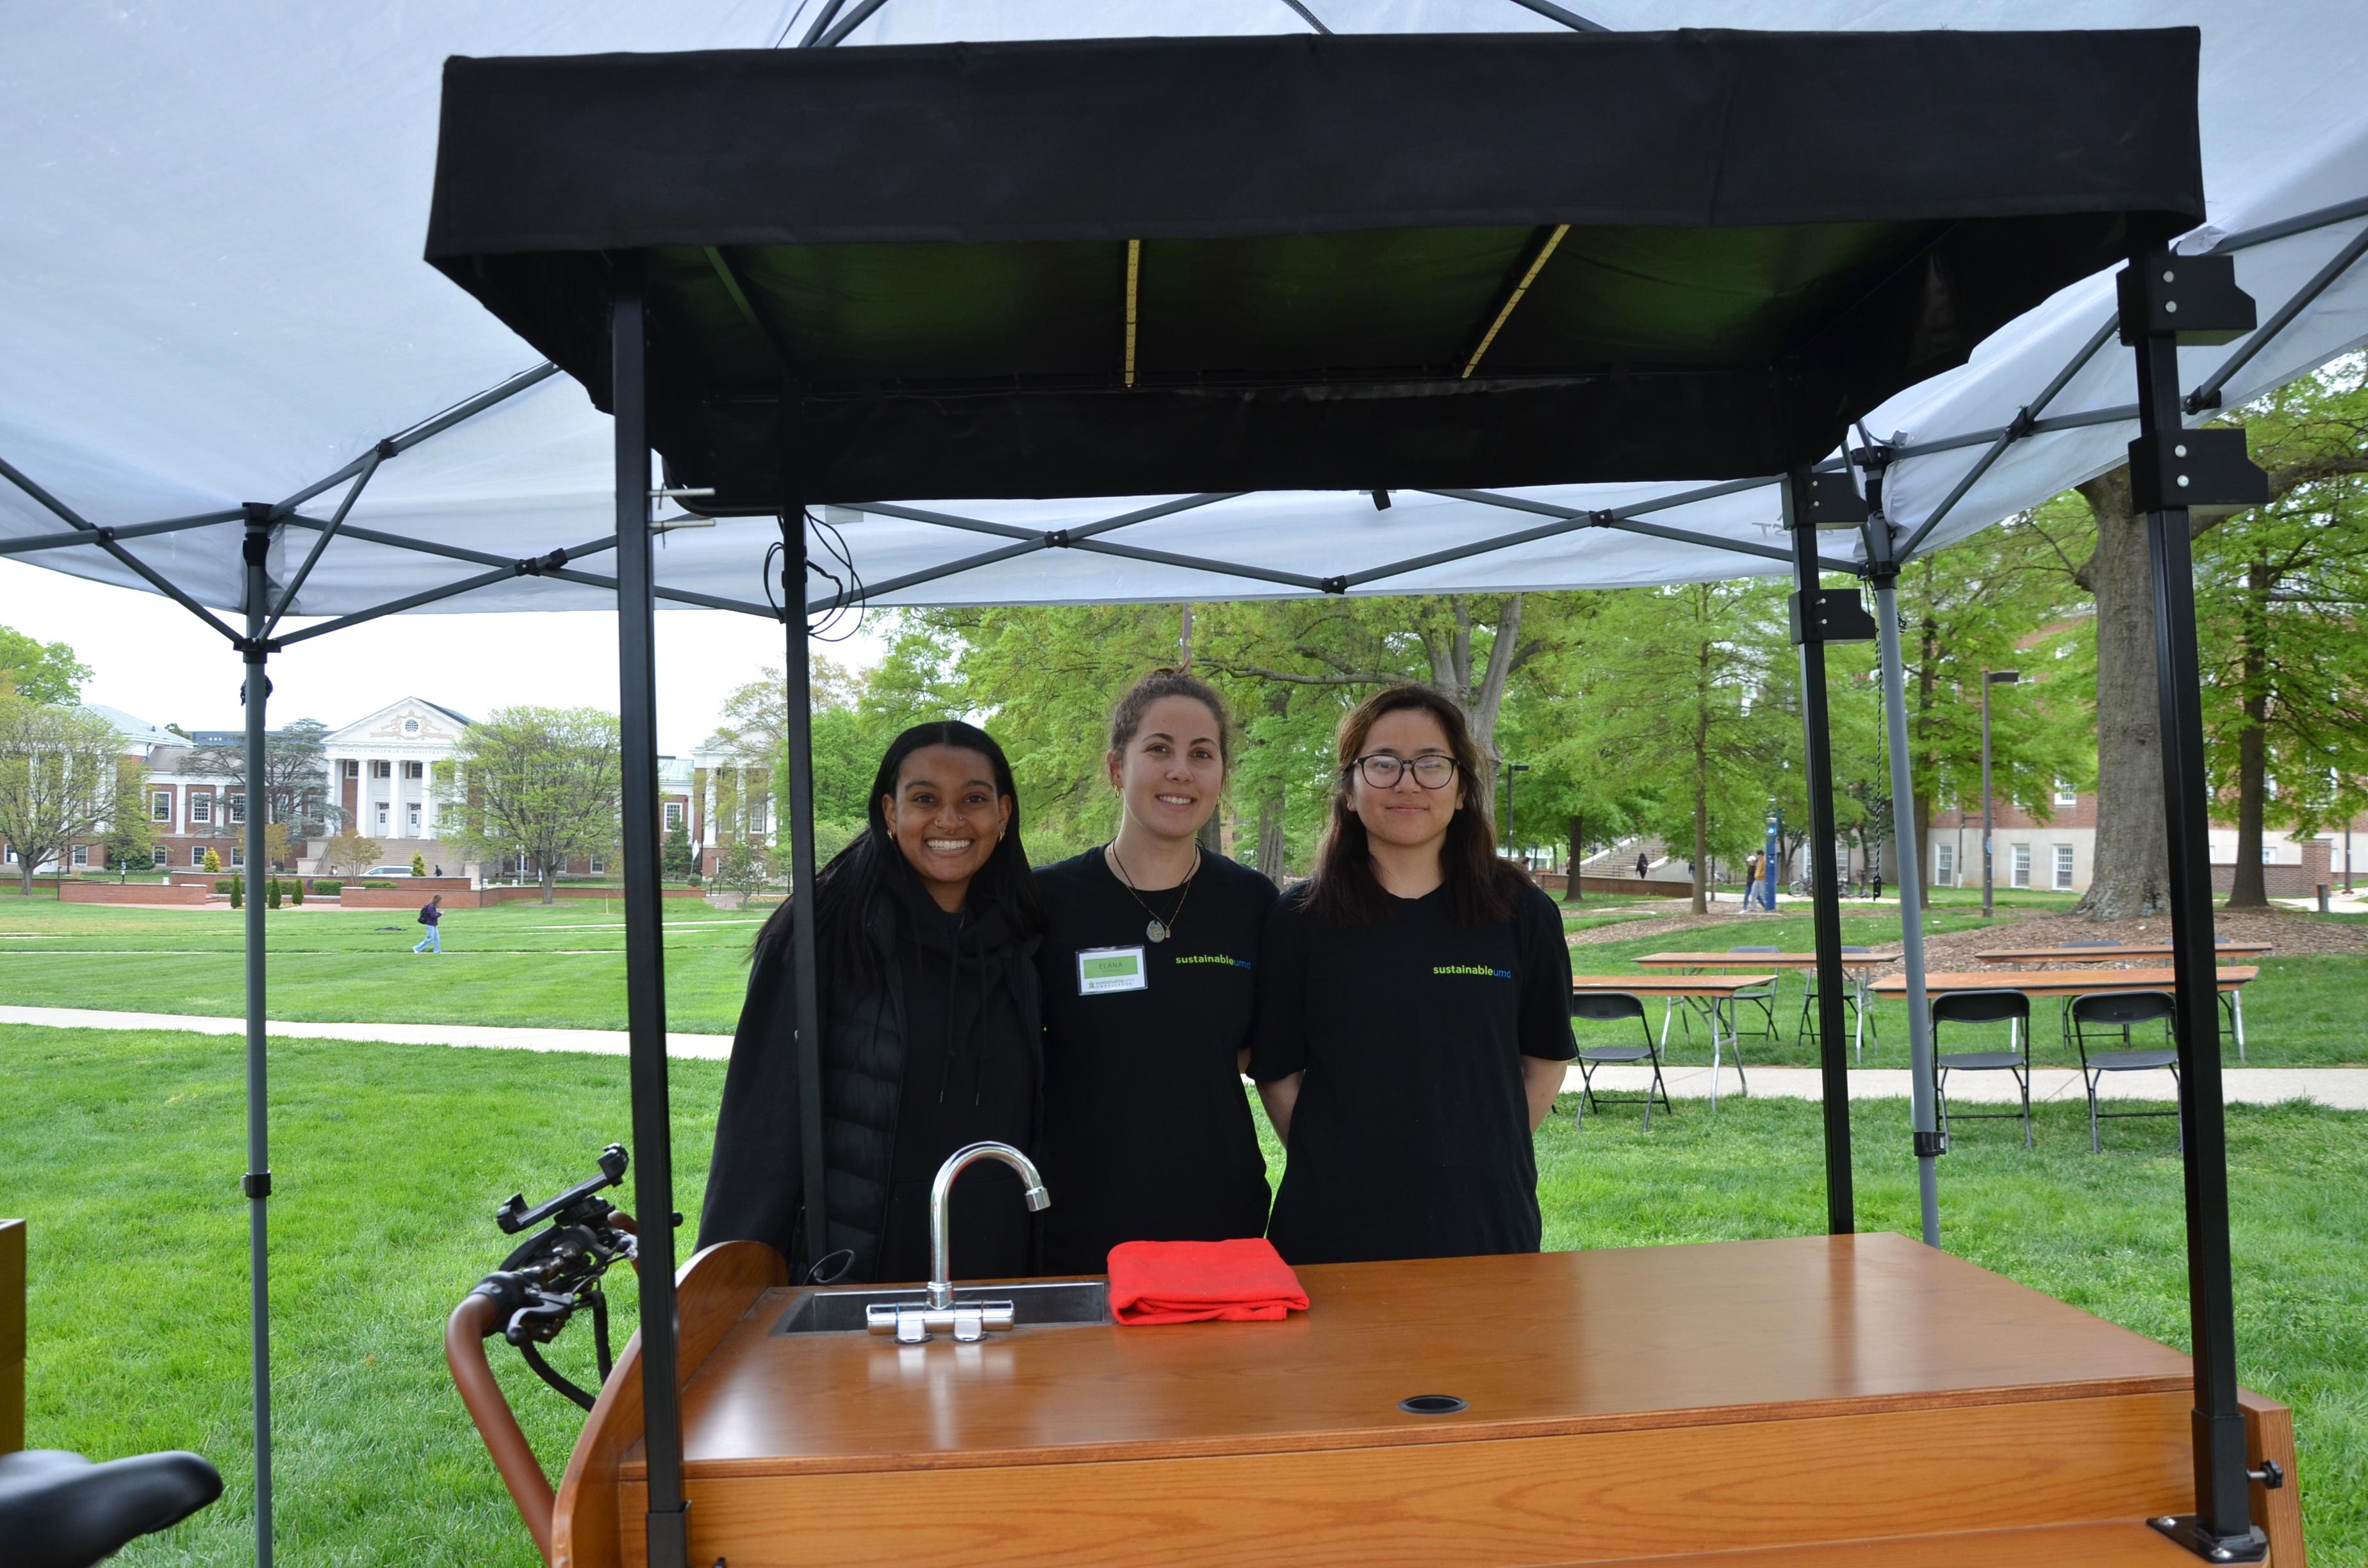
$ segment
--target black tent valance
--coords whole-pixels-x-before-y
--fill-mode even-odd
[[[450,61],[427,256],[607,403],[606,305],[618,256],[634,252],[646,281],[657,440],[677,483],[718,489],[717,508],[768,510],[785,501],[1515,484],[1763,475],[1825,454],[1854,415],[1965,357],[1984,335],[2059,288],[2203,217],[2192,29],[2066,33],[1455,35],[1228,38]]]

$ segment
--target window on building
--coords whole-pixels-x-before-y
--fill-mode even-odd
[[[341,774],[344,778],[359,778],[360,770],[359,759],[344,759],[341,764]]]
[[[245,797],[239,793],[226,796],[227,821],[233,824],[243,824],[245,821]]]
[[[2073,886],[2075,853],[2073,845],[2058,844],[2054,846],[2054,876],[2053,886],[2055,891],[2070,891]]]
[[[152,822],[168,822],[171,816],[172,796],[170,790],[159,790],[152,792],[151,812]]]
[[[169,865],[169,852],[165,846],[152,846],[152,866],[156,869],[167,869]]]
[[[204,846],[191,846],[189,852],[189,865],[192,869],[202,869],[204,863]]]
[[[86,867],[89,863],[89,847],[85,845],[76,844],[72,850],[72,864],[76,867]]]
[[[376,807],[376,825],[381,828],[387,827],[389,821],[389,807],[387,802],[380,801]]]
[[[405,760],[403,765],[403,778],[413,780],[423,779],[425,775],[424,771],[425,766],[423,761],[416,760]]]
[[[587,859],[588,874],[598,877],[605,874],[605,858],[595,855]]]
[[[1935,881],[1938,885],[1954,885],[1954,845],[1944,842],[1937,846],[1935,858]]]
[[[665,827],[669,832],[679,829],[683,826],[685,815],[683,802],[668,800],[664,806]]]
[[[2013,845],[2010,849],[2011,864],[2010,886],[2026,889],[2032,886],[2032,846],[2025,843]]]
[[[242,847],[233,843],[229,858],[229,866],[234,869],[243,867],[244,861],[244,852]]]
[[[2075,787],[2064,780],[2058,779],[2055,782],[2054,792],[2055,804],[2064,806],[2077,805],[2078,799],[2078,791]]]
[[[370,764],[370,776],[373,778],[388,778],[392,777],[392,763],[387,759],[372,759]]]
[[[417,837],[421,824],[421,811],[418,803],[411,803],[407,809],[407,824],[412,836]]]
[[[762,835],[767,831],[768,811],[765,803],[759,801],[751,802],[746,812],[748,830],[752,835]]]
[[[212,796],[209,793],[194,793],[189,799],[189,820],[192,824],[209,824],[212,818]]]

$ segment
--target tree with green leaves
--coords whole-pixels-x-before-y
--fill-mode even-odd
[[[2066,551],[2078,548],[2078,502],[2067,496],[2050,503],[2039,517],[2026,516],[1984,530],[1908,563],[1898,583],[1915,828],[1924,884],[1930,887],[1931,869],[1920,847],[1930,843],[1932,814],[1943,806],[1979,810],[1983,680],[1989,670],[2018,669],[2020,684],[1992,687],[1992,793],[2046,821],[2057,782],[2084,788],[2092,777],[2099,720],[2093,712],[2094,626],[2078,594],[2068,585]]]
[[[70,646],[63,642],[45,643],[6,627],[0,627],[0,695],[13,695],[35,703],[65,706],[79,704],[81,684],[92,678],[93,671],[75,658]]]
[[[75,841],[92,837],[119,815],[139,811],[145,777],[135,760],[123,756],[123,742],[110,722],[81,709],[37,702],[11,694],[0,694],[0,839],[17,853],[22,892],[30,896],[36,867],[53,860],[63,869]]]
[[[2358,814],[2368,782],[2368,641],[2357,623],[2368,601],[2368,483],[2356,461],[2368,452],[2368,356],[2355,355],[2262,398],[2244,413],[2252,456],[2274,475],[2302,474],[2267,505],[2235,514],[2197,539],[2195,559],[2207,759],[2219,808],[2236,818],[2237,845],[2229,907],[2267,907],[2262,844],[2271,823],[2305,834]]]
[[[571,857],[612,851],[620,836],[621,736],[616,716],[597,710],[518,706],[498,710],[463,731],[455,759],[438,765],[434,782],[440,821],[449,824],[445,835],[480,860],[492,861],[517,848],[532,857],[538,866],[543,903],[552,903],[557,875]]]
[[[348,830],[328,839],[321,862],[326,870],[358,875],[377,864],[381,851],[378,842]]]
[[[686,882],[694,879],[698,869],[698,855],[690,842],[686,825],[678,824],[667,831],[661,846],[661,874],[663,879]]]
[[[768,863],[760,846],[743,839],[734,839],[720,847],[711,885],[719,891],[744,894],[753,893],[764,885],[768,876]]]
[[[325,835],[346,813],[332,801],[323,739],[329,727],[315,720],[302,718],[266,736],[262,791],[268,823],[284,823],[297,835],[308,839]],[[192,747],[183,765],[188,773],[228,779],[251,802],[256,791],[247,789],[245,744],[243,741]]]
[[[218,851],[210,846],[204,852],[200,868],[209,874],[218,874],[223,869]]]
[[[126,881],[131,869],[149,869],[153,867],[155,848],[153,826],[145,809],[124,809],[108,819],[103,847],[108,868],[118,870],[120,883]],[[145,789],[135,786],[130,792],[130,799],[145,805]]]

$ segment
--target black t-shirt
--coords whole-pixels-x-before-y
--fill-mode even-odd
[[[1053,1204],[1042,1216],[1046,1272],[1102,1273],[1110,1246],[1126,1240],[1218,1240],[1263,1234],[1270,1197],[1236,1053],[1250,1043],[1257,957],[1276,890],[1265,875],[1205,851],[1189,887],[1130,894],[1098,848],[1036,872],[1051,923],[1039,949],[1045,1035],[1045,1123],[1042,1169]],[[1144,988],[1083,995],[1078,952],[1112,948],[1143,950]],[[1146,906],[1173,927],[1167,941],[1148,942]]]
[[[1543,1233],[1521,1058],[1567,1060],[1576,1053],[1567,1018],[1572,971],[1557,909],[1544,892],[1525,885],[1508,921],[1482,926],[1458,925],[1442,891],[1414,900],[1391,899],[1388,915],[1372,927],[1340,927],[1315,918],[1299,891],[1282,900],[1266,928],[1251,1074],[1262,1083],[1305,1071],[1291,1124],[1288,1164],[1268,1234],[1286,1259],[1295,1264],[1537,1251]]]

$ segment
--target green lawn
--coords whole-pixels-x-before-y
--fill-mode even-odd
[[[2368,1065],[2368,964],[2353,955],[2301,955],[2260,960],[2260,975],[2245,992],[2248,1064],[2283,1067]],[[1720,950],[1739,941],[1805,952],[1815,945],[1812,920],[1806,913],[1754,919],[1748,927],[1581,945],[1571,949],[1576,972],[1639,975],[1633,960],[1656,951]],[[1781,1038],[1772,1044],[1747,1034],[1742,1044],[1748,1063],[1810,1065],[1817,1060],[1815,1049],[1797,1035],[1807,979],[1802,971],[1780,974],[1775,1016]],[[1862,1064],[1871,1067],[1907,1067],[1907,1005],[1901,1001],[1877,1001]],[[2043,999],[2032,1006],[2034,1062],[2045,1066],[2077,1066],[2078,1058],[2060,1040],[2055,1003]],[[1897,915],[1844,915],[1842,941],[1893,951],[1900,941]],[[1687,1064],[1709,1061],[1707,1027],[1697,1018],[1691,1041],[1673,1027],[1671,1059]],[[1926,931],[1933,935],[1982,926],[1978,912],[1939,908],[1927,916]],[[1583,1036],[1634,1043],[1634,1024],[1626,1027],[1579,1025]],[[1980,1031],[1983,1050],[2003,1045],[2003,1028]],[[2223,1052],[2231,1068],[2237,1062],[2231,1042]],[[1662,1006],[1648,1005],[1657,1033]],[[1758,1026],[1755,1009],[1745,1014],[1746,1028]]]
[[[537,1562],[440,1365],[440,1323],[451,1305],[507,1250],[488,1215],[515,1188],[540,1199],[580,1176],[601,1143],[628,1135],[625,1064],[619,1059],[297,1041],[272,1051],[279,1519],[283,1561],[313,1564],[531,1564]],[[108,1455],[186,1445],[216,1459],[232,1483],[224,1501],[123,1562],[231,1564],[245,1559],[251,1534],[251,1475],[246,1466],[245,1210],[240,1054],[236,1040],[174,1034],[0,1028],[12,1107],[0,1127],[0,1207],[31,1221],[31,1441]],[[2247,1382],[2297,1407],[2306,1522],[2319,1562],[2368,1558],[2368,1117],[2298,1107],[2230,1110],[2240,1340]],[[2089,1156],[2074,1107],[2044,1108],[2040,1151],[2026,1155],[2004,1127],[1967,1130],[1942,1167],[1945,1240],[1959,1254],[2175,1345],[2186,1342],[2179,1176],[2167,1125],[2119,1129],[2114,1153]],[[1823,1222],[1817,1108],[1801,1102],[1730,1100],[1716,1116],[1691,1102],[1644,1134],[1628,1110],[1572,1129],[1567,1098],[1538,1142],[1549,1246],[1619,1245],[1810,1233]],[[1863,1226],[1912,1231],[1915,1198],[1901,1102],[1860,1105],[1855,1152]],[[677,1204],[696,1210],[721,1064],[675,1063]],[[508,1360],[497,1359],[539,1448],[555,1472],[581,1417]],[[579,1329],[557,1353],[565,1368],[589,1358]]]
[[[270,913],[268,993],[269,1016],[281,1019],[622,1028],[625,1013],[622,921],[616,903],[585,900],[452,911],[444,917],[444,954],[414,956],[409,949],[423,934],[412,910],[282,910]],[[0,994],[12,1004],[226,1016],[244,1013],[243,921],[224,909],[140,909],[58,903],[38,899],[0,902]],[[665,903],[669,1027],[693,1032],[731,1033],[745,991],[747,950],[764,912],[718,913],[699,901],[669,900]]]

